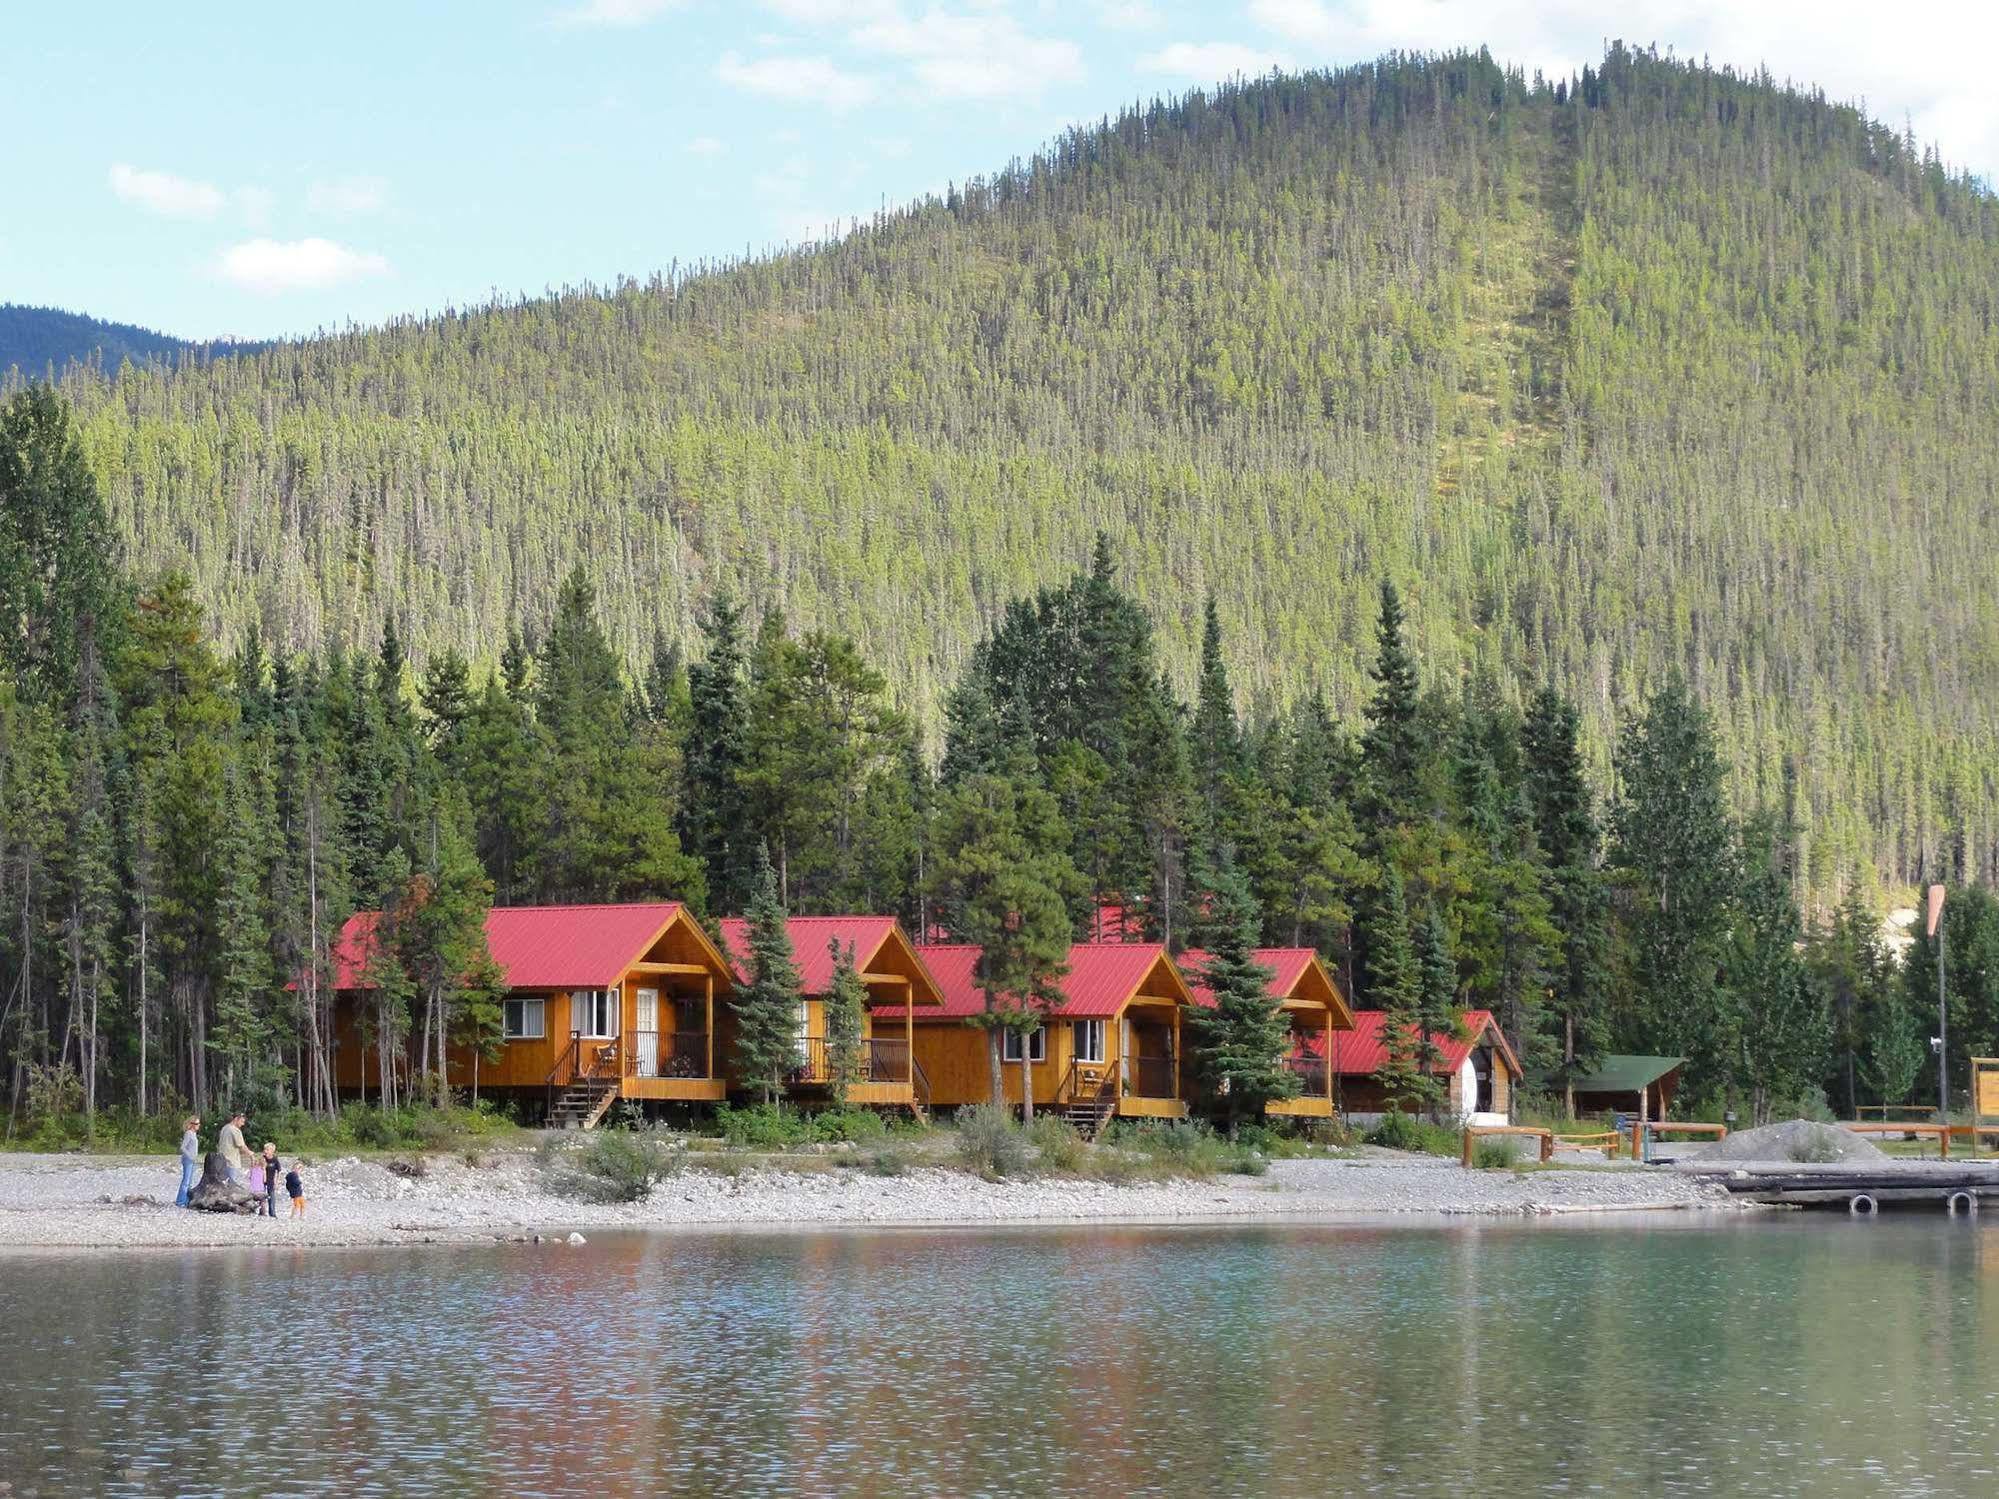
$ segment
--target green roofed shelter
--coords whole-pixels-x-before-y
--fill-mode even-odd
[[[1592,1072],[1575,1080],[1573,1087],[1575,1113],[1579,1116],[1609,1112],[1629,1112],[1649,1121],[1667,1118],[1686,1058],[1679,1057],[1614,1054],[1603,1055]]]

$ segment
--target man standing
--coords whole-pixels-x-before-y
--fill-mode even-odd
[[[231,1184],[247,1191],[247,1167],[251,1158],[242,1130],[246,1115],[240,1110],[233,1113],[217,1135],[216,1151],[222,1154]]]
[[[188,1196],[195,1180],[199,1166],[199,1149],[198,1130],[200,1123],[200,1116],[190,1116],[184,1122],[184,1131],[180,1146],[181,1178],[175,1205],[184,1209],[188,1204]]]

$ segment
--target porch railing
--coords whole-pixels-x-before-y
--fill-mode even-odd
[[[864,1040],[859,1045],[850,1082],[907,1083],[913,1080],[909,1044],[900,1038]],[[832,1052],[824,1037],[801,1038],[796,1044],[798,1061],[785,1079],[790,1084],[824,1085],[832,1083],[834,1072]]]
[[[623,1050],[624,1075],[630,1077],[652,1077],[682,1079],[703,1079],[709,1075],[709,1033],[704,1031],[663,1032],[635,1031],[628,1034]]]
[[[1299,1079],[1301,1093],[1306,1096],[1322,1096],[1326,1094],[1328,1085],[1328,1068],[1325,1058],[1307,1055],[1293,1055],[1286,1058],[1285,1069]]]

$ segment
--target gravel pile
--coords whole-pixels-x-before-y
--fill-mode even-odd
[[[1885,1160],[1887,1155],[1865,1136],[1833,1125],[1798,1119],[1733,1133],[1704,1150],[1684,1152],[1684,1159],[1696,1164],[1731,1162],[1828,1164]]]
[[[1727,1205],[1727,1193],[1699,1179],[1636,1171],[1469,1172],[1438,1158],[1376,1152],[1367,1159],[1275,1161],[1266,1175],[1123,1185],[1063,1178],[991,1183],[957,1170],[923,1166],[885,1177],[860,1169],[722,1171],[692,1168],[662,1182],[639,1204],[582,1204],[548,1193],[531,1151],[498,1152],[478,1167],[439,1156],[420,1177],[398,1176],[376,1161],[348,1158],[312,1165],[306,1170],[309,1218],[272,1220],[190,1212],[169,1206],[177,1178],[174,1160],[0,1155],[0,1248],[315,1245],[490,1241],[610,1227],[682,1228],[709,1225],[971,1225],[1028,1222],[1155,1222],[1209,1219],[1547,1213]]]

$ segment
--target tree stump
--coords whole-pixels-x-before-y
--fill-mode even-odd
[[[190,1189],[187,1207],[208,1212],[230,1212],[247,1215],[256,1214],[262,1199],[229,1179],[226,1158],[219,1152],[210,1152],[206,1158],[202,1180]]]

